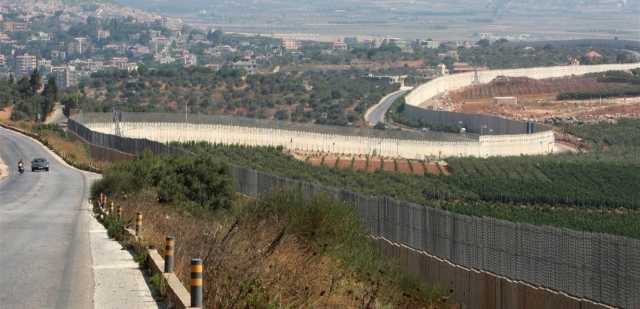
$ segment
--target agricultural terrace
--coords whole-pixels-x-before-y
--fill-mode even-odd
[[[287,153],[297,159],[305,162],[313,166],[321,166],[338,169],[373,173],[378,171],[397,172],[405,174],[413,174],[421,176],[427,173],[434,175],[449,174],[446,162],[442,161],[434,161],[416,160],[400,158],[389,158],[377,156],[353,155],[325,153],[308,153],[304,152],[288,151]]]

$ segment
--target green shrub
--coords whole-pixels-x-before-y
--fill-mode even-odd
[[[102,192],[112,196],[124,196],[128,194],[139,192],[146,188],[156,189],[158,201],[166,203],[182,203],[191,204],[210,209],[227,208],[231,205],[233,194],[232,178],[229,173],[228,166],[210,156],[205,154],[197,156],[176,156],[158,157],[147,153],[135,160],[117,164],[105,172],[103,179],[95,183],[92,188],[92,197],[97,197]]]
[[[124,233],[125,229],[124,224],[121,219],[118,218],[114,215],[108,215],[103,221],[104,226],[106,227],[108,236],[116,240],[120,241],[124,239]]]
[[[640,96],[640,85],[619,85],[621,86],[612,87],[607,89],[599,90],[590,90],[571,92],[563,92],[557,95],[557,100],[583,100],[604,98],[619,97],[629,97]]]

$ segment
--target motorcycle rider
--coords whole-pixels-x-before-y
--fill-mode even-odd
[[[24,168],[24,164],[22,159],[20,159],[18,163],[18,170],[21,172],[23,172]]]

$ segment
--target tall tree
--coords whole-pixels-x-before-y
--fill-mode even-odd
[[[24,76],[18,81],[17,86],[17,90],[20,95],[23,99],[32,96],[32,90],[29,78],[25,76]]]
[[[58,99],[59,92],[55,79],[56,78],[50,77],[47,82],[43,91],[43,95],[47,98],[51,100],[51,102],[55,102],[59,100]]]
[[[42,86],[42,77],[37,69],[35,69],[31,74],[29,79],[29,83],[31,88],[32,94],[36,94],[38,91]]]
[[[39,101],[40,105],[40,110],[39,114],[40,118],[41,121],[45,121],[48,115],[53,109],[54,103],[47,97],[41,97]]]
[[[77,92],[74,92],[63,97],[61,101],[64,107],[63,111],[64,115],[68,117],[71,115],[71,111],[79,106],[79,103],[81,99],[81,94]]]

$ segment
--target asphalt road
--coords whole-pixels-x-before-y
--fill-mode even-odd
[[[370,125],[374,126],[380,122],[384,123],[385,115],[388,110],[396,99],[400,97],[404,94],[410,90],[408,89],[403,89],[392,93],[386,96],[377,104],[373,106],[367,111],[365,115],[365,119]]]
[[[90,211],[85,203],[88,197],[88,176],[59,162],[41,145],[28,138],[0,127],[0,156],[9,168],[9,176],[0,181],[0,308],[93,308],[94,285],[89,237]],[[35,157],[43,157],[49,160],[51,172],[30,173],[30,160]],[[17,173],[17,162],[21,157],[25,162],[26,171],[22,176]]]

